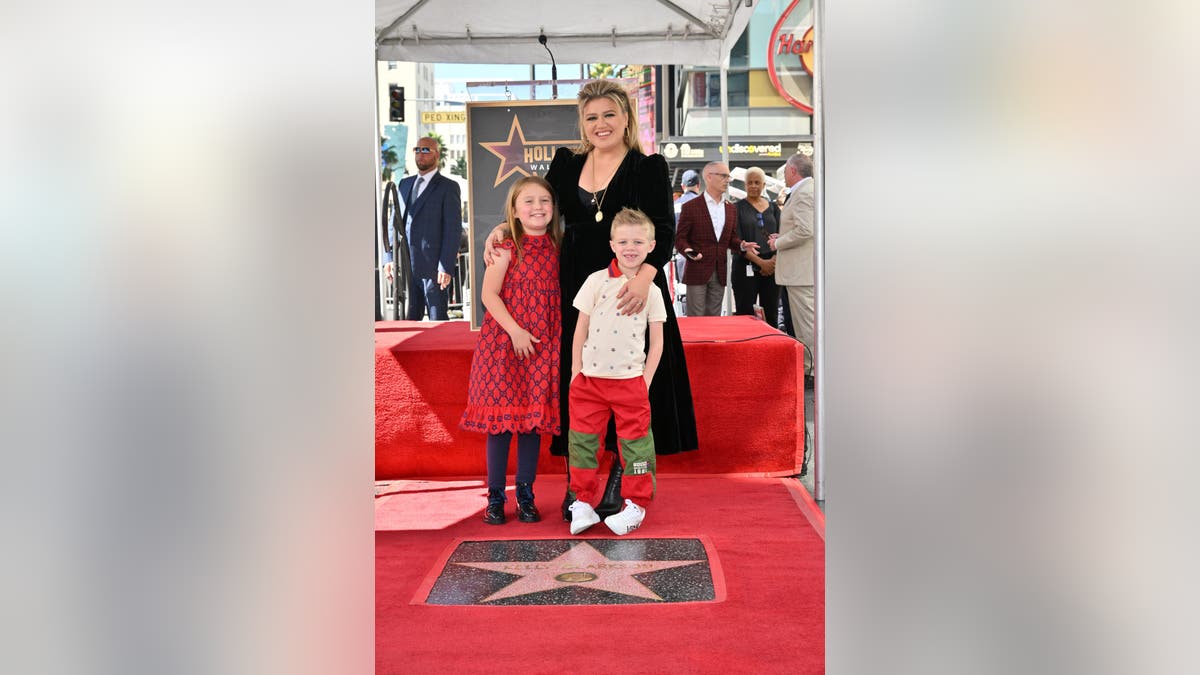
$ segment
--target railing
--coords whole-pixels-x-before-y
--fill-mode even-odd
[[[455,278],[447,289],[448,297],[448,310],[451,319],[465,318],[465,299],[470,292],[469,285],[469,253],[460,251],[457,258]],[[400,255],[400,263],[397,267],[396,280],[384,282],[384,300],[383,317],[388,318],[404,319],[406,311],[406,289],[395,282],[405,280],[411,272],[407,268],[409,258],[405,255]],[[398,294],[400,305],[396,306]],[[391,313],[395,307],[395,314]]]
[[[452,318],[470,318],[465,316],[465,299],[470,292],[469,285],[469,252],[460,251],[457,261],[455,279],[449,287],[449,301],[448,305]],[[456,311],[464,313],[459,317],[455,317],[452,313]]]

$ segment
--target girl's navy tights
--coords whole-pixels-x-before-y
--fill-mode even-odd
[[[497,434],[489,434],[487,438],[486,452],[488,479],[488,489],[505,489],[507,465],[512,432],[505,432]],[[532,483],[535,477],[540,447],[540,435],[536,433],[519,433],[517,444],[517,460],[516,483]]]

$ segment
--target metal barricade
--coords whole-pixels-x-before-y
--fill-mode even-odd
[[[466,313],[467,299],[470,293],[469,282],[469,263],[470,257],[468,252],[460,251],[457,260],[455,278],[448,289],[449,295],[448,309],[451,319],[460,318],[467,319]]]

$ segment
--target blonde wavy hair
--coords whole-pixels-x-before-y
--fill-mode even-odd
[[[636,112],[625,89],[619,84],[611,80],[599,79],[590,81],[581,88],[578,94],[578,123],[581,141],[575,152],[582,154],[590,152],[593,146],[587,138],[584,129],[584,107],[593,101],[603,98],[609,99],[628,116],[623,138],[624,146],[639,152],[643,152],[639,137],[639,127]]]

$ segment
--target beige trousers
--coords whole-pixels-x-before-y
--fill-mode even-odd
[[[686,315],[690,317],[701,316],[720,316],[722,303],[725,291],[724,279],[719,279],[715,271],[705,285],[687,285],[686,308]]]
[[[814,286],[785,286],[794,329],[797,337],[804,345],[804,367],[806,375],[812,375],[814,359],[816,349],[815,332],[815,303]]]

